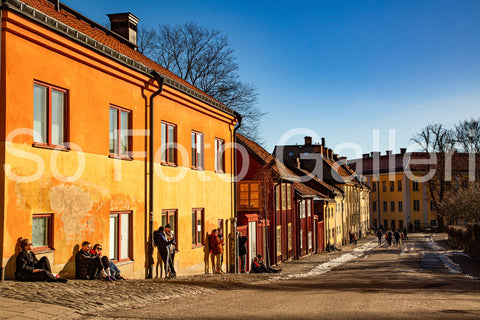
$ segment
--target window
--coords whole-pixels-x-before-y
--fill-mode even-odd
[[[131,111],[115,106],[110,106],[110,120],[109,143],[109,154],[122,157],[129,157],[130,148],[131,140],[128,134],[128,130],[130,129],[130,119]]]
[[[395,212],[395,202],[393,201],[392,200],[390,204],[391,206],[391,212]]]
[[[420,211],[420,201],[418,200],[414,200],[413,203],[414,211]]]
[[[299,234],[300,242],[300,249],[303,249],[303,231],[304,230],[300,229],[300,236]]]
[[[201,133],[196,132],[192,132],[191,136],[192,148],[192,168],[197,169],[202,169],[204,168],[203,164],[204,158],[203,156],[204,144],[203,134]]]
[[[287,206],[287,210],[291,210],[292,209],[291,206],[292,205],[291,192],[292,185],[290,184],[286,184],[286,192]]]
[[[388,220],[386,219],[384,219],[384,227],[387,228],[388,228]]]
[[[306,214],[305,209],[305,204],[306,200],[301,200],[299,203],[299,213],[300,213],[299,217],[301,218],[305,218]],[[328,214],[328,210],[327,208],[327,212]]]
[[[397,180],[397,191],[402,191],[402,181],[401,180]]]
[[[383,211],[386,211],[384,212],[388,211],[388,205],[386,201],[384,201],[383,204]]]
[[[203,242],[204,226],[204,209],[193,209],[192,212],[192,243],[193,247],[197,247],[202,246]]]
[[[286,189],[286,185],[287,184],[283,183],[281,185],[281,189],[282,205],[282,210],[286,210],[287,208],[287,204]]]
[[[375,213],[377,210],[377,202],[375,201],[373,201],[372,205],[372,209]]]
[[[281,226],[276,226],[276,252],[277,256],[281,255]]]
[[[279,211],[280,209],[280,186],[276,185],[278,186],[275,186],[275,205],[276,211]]]
[[[287,227],[288,229],[288,249],[291,250],[292,250],[293,246],[292,241],[292,223],[288,223]]]
[[[225,145],[225,141],[220,139],[215,139],[215,171],[221,173],[223,173],[225,169],[225,156],[224,151]]]
[[[419,183],[415,181],[412,181],[412,187],[413,191],[419,191]]]
[[[372,184],[372,191],[375,192],[376,192],[377,187],[376,189],[377,182],[373,181]]]
[[[382,191],[385,192],[387,191],[386,181],[383,181],[382,184]]]
[[[33,98],[34,104],[34,121],[33,125],[34,135],[34,142],[49,145],[63,145],[66,139],[66,131],[65,127],[66,113],[67,90],[52,86],[38,83],[34,83],[34,94]]]
[[[373,219],[373,226],[376,227],[377,227],[377,219]]]
[[[109,259],[114,260],[121,261],[132,260],[132,233],[131,229],[132,221],[132,211],[122,211],[120,212],[112,212],[110,215],[110,244]]]
[[[403,210],[403,203],[404,202],[400,201],[398,203],[398,212],[402,212]]]
[[[53,214],[37,214],[33,215],[32,222],[32,241],[35,251],[39,251],[53,248]]]
[[[259,183],[255,182],[239,182],[239,207],[243,209],[260,209],[260,204],[259,198],[260,192]]]
[[[431,220],[431,225],[432,227],[437,226],[437,221],[435,220]]]
[[[399,229],[403,229],[404,228],[403,221],[404,220],[399,220]]]
[[[307,217],[311,217],[311,200],[306,200],[306,209]],[[332,215],[333,215],[333,209],[329,208],[331,209],[329,209]]]
[[[313,246],[313,234],[310,230],[310,232],[308,232],[308,250],[311,250]],[[333,231],[332,234],[333,236]]]
[[[391,222],[391,226],[392,230],[396,229],[396,225],[395,220],[392,219]]]
[[[162,226],[166,226],[168,223],[174,233],[175,239],[177,243],[177,249],[178,247],[178,231],[177,227],[178,223],[178,210],[174,209],[170,209],[166,210],[162,210],[162,216],[161,218]]]
[[[394,192],[395,190],[395,185],[394,181],[390,181],[390,192]]]
[[[176,165],[177,161],[176,156],[176,149],[175,145],[177,140],[176,129],[176,125],[170,124],[162,121],[161,126],[161,147],[162,149],[161,160],[163,164],[172,165]]]

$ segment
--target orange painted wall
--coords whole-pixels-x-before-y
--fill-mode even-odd
[[[134,129],[144,129],[147,122],[149,97],[156,88],[150,78],[83,47],[27,20],[12,12],[4,13],[5,30],[2,35],[2,42],[9,49],[2,57],[5,61],[5,113],[7,135],[17,128],[33,128],[33,81],[37,80],[69,90],[69,111],[68,130],[71,140],[83,150],[85,158],[85,168],[79,179],[73,182],[60,182],[51,170],[52,156],[58,156],[55,162],[60,173],[67,176],[75,174],[79,164],[77,151],[62,152],[32,147],[32,137],[25,134],[13,139],[13,148],[24,151],[42,160],[46,169],[36,181],[22,183],[6,178],[4,183],[6,191],[4,220],[3,264],[7,269],[7,276],[12,274],[12,258],[16,241],[19,236],[31,237],[32,213],[54,213],[55,252],[48,254],[56,268],[72,275],[73,249],[85,239],[93,243],[100,242],[108,251],[109,227],[108,218],[111,211],[132,210],[134,219],[133,244],[133,262],[122,267],[132,277],[144,277],[145,263],[146,196],[145,159],[139,155],[132,161],[108,158],[109,140],[109,105],[113,104],[133,111],[132,125]],[[155,99],[155,149],[160,148],[160,122],[164,120],[177,124],[178,143],[186,147],[186,159],[179,157],[179,164],[185,159],[186,177],[173,185],[156,177],[155,226],[159,224],[161,209],[179,208],[184,248],[181,254],[181,266],[195,273],[204,257],[187,245],[191,240],[191,208],[203,206],[206,211],[206,227],[216,226],[217,218],[227,219],[232,216],[231,182],[214,173],[214,138],[221,138],[228,142],[232,141],[233,117],[166,86],[161,96]],[[205,144],[205,171],[190,170],[190,134],[192,129],[203,132]],[[13,173],[20,176],[29,176],[38,171],[34,161],[7,152],[5,162],[10,165]],[[133,151],[146,151],[147,137],[133,137]],[[232,154],[226,153],[226,177],[231,171]],[[182,168],[170,168],[157,164],[156,168],[164,169],[174,175]],[[201,179],[201,174],[211,179],[207,183]],[[222,200],[213,195],[222,195]]]

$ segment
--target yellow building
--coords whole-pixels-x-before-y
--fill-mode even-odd
[[[0,244],[2,278],[13,278],[17,240],[21,237],[33,239],[36,254],[48,256],[55,272],[71,278],[75,272],[75,254],[83,240],[103,244],[104,254],[113,259],[128,278],[152,277],[152,230],[169,222],[175,231],[178,251],[175,261],[179,274],[203,273],[205,256],[204,240],[207,232],[218,227],[225,229],[226,246],[225,263],[229,263],[230,243],[228,235],[234,223],[233,171],[233,151],[224,147],[232,142],[238,115],[196,88],[144,56],[135,50],[137,18],[131,14],[110,15],[120,29],[111,31],[56,1],[38,0],[2,1],[1,20],[0,119],[3,124],[0,131],[0,159],[5,168],[0,175]]]

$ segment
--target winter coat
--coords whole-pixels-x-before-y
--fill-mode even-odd
[[[168,246],[174,242],[174,237],[172,240],[168,241],[166,240],[165,233],[163,232],[156,231],[154,234],[154,242],[156,246],[160,249],[166,249],[167,247]]]
[[[89,266],[92,261],[97,258],[98,259],[96,255],[93,255],[89,252],[85,252],[81,250],[76,254],[75,258],[76,272],[76,279],[89,279]]]
[[[246,255],[247,253],[246,242],[247,244],[248,238],[246,236],[242,235],[240,235],[238,240],[239,246],[239,256]]]
[[[211,234],[209,237],[210,242],[210,246],[211,250],[214,255],[223,254],[223,243],[216,234]]]
[[[24,248],[18,255],[16,259],[16,269],[15,276],[16,280],[25,281],[33,281],[33,270],[35,269],[35,265],[38,261],[34,253],[32,252],[27,252]]]

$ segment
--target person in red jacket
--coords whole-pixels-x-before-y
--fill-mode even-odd
[[[217,233],[217,229],[213,229],[209,237],[210,247],[211,253],[215,256],[216,262],[216,271],[215,273],[221,274],[223,273],[221,269],[221,256],[223,253],[223,241],[219,238]]]

